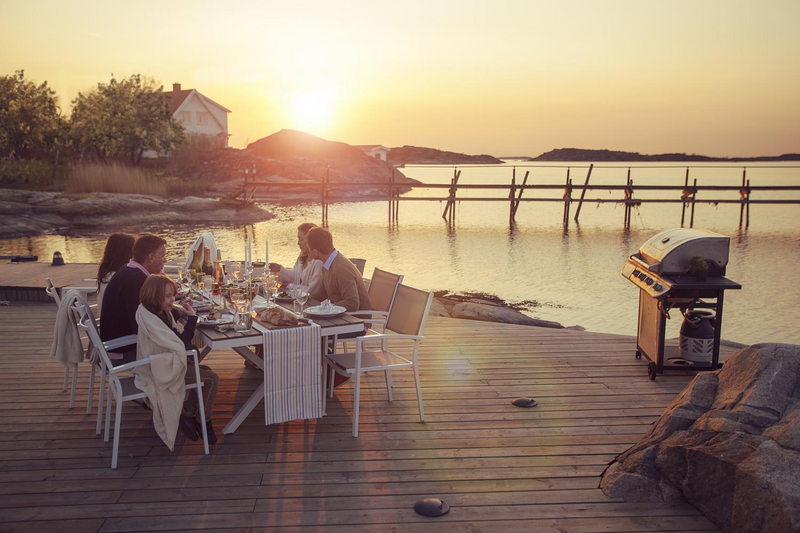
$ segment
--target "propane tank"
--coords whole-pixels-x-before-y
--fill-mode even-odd
[[[710,363],[713,355],[716,320],[716,311],[700,309],[693,309],[684,313],[684,320],[680,329],[680,358],[697,363]]]

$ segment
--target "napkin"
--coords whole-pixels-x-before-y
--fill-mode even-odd
[[[317,311],[321,313],[329,313],[334,312],[334,308],[335,306],[331,303],[329,299],[327,299],[322,302],[321,302],[317,308]]]

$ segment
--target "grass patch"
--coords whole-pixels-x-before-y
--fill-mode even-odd
[[[147,171],[140,168],[127,166],[119,163],[102,164],[91,163],[72,166],[66,189],[70,192],[85,193],[100,192],[130,194],[140,194],[166,197],[170,195],[170,189],[164,181],[157,178]]]

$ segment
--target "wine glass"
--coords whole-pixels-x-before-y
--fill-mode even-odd
[[[233,280],[234,282],[238,282],[240,280],[241,276],[241,266],[242,266],[240,262],[233,262],[232,265],[232,270]]]
[[[205,277],[199,277],[197,281],[198,290],[199,290],[201,297],[203,294],[205,284],[204,281]]]
[[[196,281],[197,277],[197,270],[192,268],[188,270],[188,281],[190,284],[195,281]]]
[[[296,289],[295,294],[295,298],[298,303],[300,303],[300,314],[304,313],[303,312],[305,303],[309,300],[309,294],[306,289],[301,287]]]

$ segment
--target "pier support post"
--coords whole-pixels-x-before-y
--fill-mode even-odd
[[[691,201],[690,227],[693,228],[695,210],[696,200],[697,188],[696,190],[697,183],[697,179],[693,179],[693,187]]]
[[[515,178],[516,169],[517,168],[513,167],[512,172],[512,178],[509,195],[509,227],[514,227],[515,217],[514,218],[515,211],[516,185],[516,176]]]
[[[684,227],[685,219],[685,214],[687,206],[687,202],[685,200],[688,198],[688,194],[689,172],[689,168],[688,165],[686,169],[684,189],[680,198],[685,201],[682,203],[681,227]]]
[[[578,222],[579,217],[584,199],[586,192],[586,187],[588,185],[593,168],[593,163],[591,163],[585,181],[583,190],[582,190],[575,216],[574,218],[575,222]]]
[[[745,189],[747,181],[746,178],[746,167],[744,167],[742,177],[742,190],[740,190],[740,197],[741,203],[740,207],[739,228],[740,229],[742,228],[746,202],[745,198],[748,193],[747,193]]]

